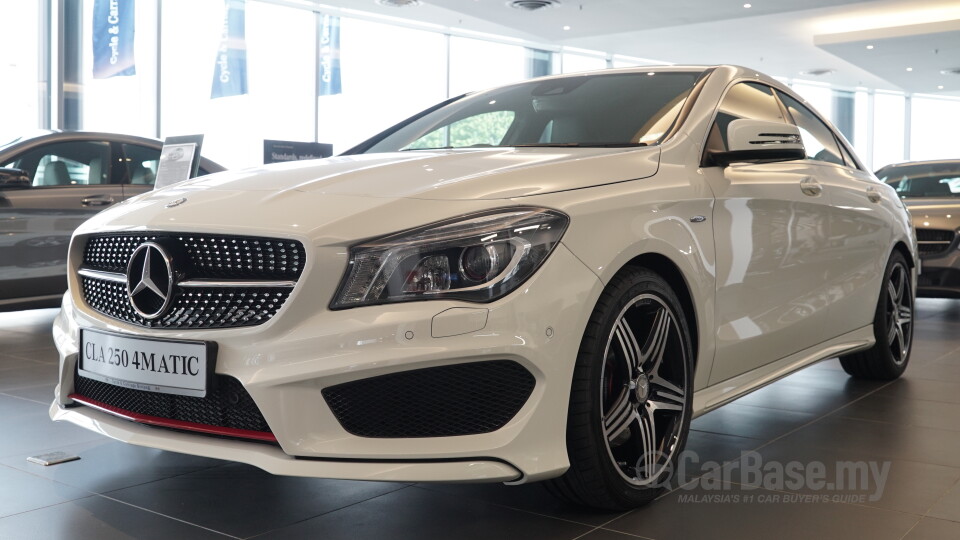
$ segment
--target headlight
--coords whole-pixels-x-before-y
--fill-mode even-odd
[[[330,308],[336,309],[385,303],[444,298],[481,302],[491,301],[505,295],[528,279],[544,261],[559,241],[570,219],[560,212],[539,208],[523,207],[497,210],[464,216],[396,234],[351,248],[349,267]]]

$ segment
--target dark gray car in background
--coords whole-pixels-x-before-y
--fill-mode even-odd
[[[960,159],[952,160],[919,161],[888,165],[874,173],[878,178],[894,187],[910,212],[917,235],[919,252],[922,267],[917,284],[917,297],[960,298],[960,215]]]
[[[76,227],[91,216],[113,204],[152,189],[162,144],[159,140],[127,135],[95,132],[42,132],[0,145],[0,311],[58,306],[67,287],[66,262],[69,240]],[[199,175],[222,171],[223,167],[207,159],[201,159]]]

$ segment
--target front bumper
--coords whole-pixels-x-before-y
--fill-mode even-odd
[[[328,275],[321,286],[319,272],[306,273],[278,315],[263,325],[250,328],[211,330],[150,330],[111,320],[89,309],[73,287],[54,326],[54,338],[60,354],[60,381],[50,415],[128,443],[247,463],[277,474],[372,480],[423,481],[532,481],[559,475],[569,466],[565,444],[569,392],[577,351],[592,306],[603,288],[598,278],[561,244],[537,273],[524,286],[494,303],[480,304],[437,300],[329,311],[322,291],[332,290]],[[216,372],[238,379],[256,403],[278,441],[277,446],[149,427],[74,402],[68,397],[73,391],[80,327],[149,337],[213,341],[218,344]],[[511,360],[521,365],[535,377],[534,389],[517,414],[500,429],[483,434],[421,438],[382,438],[354,436],[341,426],[321,392],[334,385],[402,371],[490,360]],[[477,329],[477,309],[486,311],[486,323]]]
[[[932,298],[960,298],[960,250],[952,249],[946,253],[931,257],[921,257],[922,271],[918,277],[917,284],[917,296]]]

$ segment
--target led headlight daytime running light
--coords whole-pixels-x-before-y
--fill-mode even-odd
[[[473,214],[398,233],[351,248],[349,266],[331,308],[338,309],[367,305],[442,298],[482,302],[492,301],[507,294],[528,279],[546,259],[560,240],[570,219],[558,211],[540,208],[520,207]]]

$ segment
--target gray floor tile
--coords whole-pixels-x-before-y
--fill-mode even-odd
[[[5,434],[0,439],[0,458],[25,456],[61,448],[66,445],[97,440],[102,440],[103,436],[98,434],[64,422],[53,422],[49,419],[47,406],[12,397],[0,396],[0,402],[15,401],[30,407],[22,413],[0,418],[0,433]]]
[[[247,537],[288,526],[292,524],[406,487],[406,484],[346,481],[276,476],[244,464],[230,464],[108,493],[112,498],[179,519],[233,535]],[[209,511],[214,500],[217,511]]]
[[[599,526],[619,516],[623,512],[604,512],[581,508],[563,502],[553,496],[539,483],[515,486],[508,486],[501,484],[436,484],[424,483],[416,486],[420,488],[457,497],[463,497],[547,516],[576,522],[592,526]]]
[[[816,415],[812,413],[772,409],[731,403],[694,420],[691,425],[692,429],[702,431],[757,439],[770,440],[795,429],[815,419]]]
[[[797,446],[789,441],[781,440],[747,455],[735,464],[728,464],[722,472],[711,473],[711,478],[722,478],[732,482],[780,491],[810,495],[839,495],[844,502],[922,515],[937,503],[946,492],[960,480],[960,469],[905,460],[894,460],[862,451],[839,450],[819,448],[815,451]],[[816,478],[807,475],[823,475]]]
[[[860,538],[899,540],[921,517],[914,515],[848,504],[841,504],[804,498],[797,494],[788,494],[759,489],[744,489],[735,485],[728,489],[716,490],[698,486],[693,489],[681,489],[664,496],[652,504],[634,511],[604,526],[604,528],[661,540],[703,538],[775,538],[779,540],[808,540],[814,538],[820,540]]]
[[[886,422],[960,431],[960,403],[905,399],[892,400],[885,396],[873,394],[866,397],[840,410],[836,414],[844,417]]]
[[[597,529],[579,538],[578,540],[628,540],[640,538],[647,538],[638,535],[634,535],[615,531],[606,529]]]
[[[928,512],[928,516],[958,522],[960,522],[960,483],[957,483],[952,486],[952,489],[943,496]]]
[[[799,412],[811,413],[817,415],[821,415],[832,411],[863,396],[863,393],[853,386],[849,389],[844,387],[838,388],[825,388],[813,387],[800,382],[792,382],[784,380],[760,389],[733,402],[737,404]]]
[[[437,538],[464,540],[486,540],[494,538],[534,540],[543,539],[555,540],[574,539],[590,531],[591,527],[580,524],[547,517],[480,502],[467,498],[453,497],[416,487],[412,487],[391,493],[272,532],[257,539],[311,539],[322,538],[326,540],[368,538],[389,538],[393,540],[419,540]]]
[[[960,383],[949,381],[909,378],[897,380],[877,391],[875,395],[895,400],[903,398],[921,400],[940,401],[952,403],[960,403]]]
[[[0,392],[20,388],[36,386],[49,384],[57,381],[58,371],[57,365],[34,363],[30,366],[0,371]]]
[[[15,540],[122,540],[221,539],[229,537],[199,527],[146,511],[99,496],[92,496],[0,519],[0,538]]]
[[[953,521],[948,521],[931,518],[924,518],[905,536],[903,540],[954,540],[960,537],[960,523]]]
[[[56,383],[13,389],[4,391],[0,393],[11,396],[32,401],[36,403],[49,406],[54,398],[54,391]]]
[[[936,362],[915,368],[912,366],[904,376],[907,380],[914,379],[927,379],[939,381],[947,381],[960,383],[960,365],[951,361],[949,363],[941,360]]]
[[[60,447],[60,449],[76,455],[82,459],[50,467],[43,467],[29,462],[19,457],[3,459],[0,463],[61,483],[96,493],[104,493],[198,471],[226,464],[223,461],[142,447],[114,441],[105,437],[99,437],[96,441]]]
[[[7,516],[61,503],[66,501],[89,496],[89,492],[46,480],[30,474],[0,465],[0,518]]]
[[[783,442],[806,448],[829,448],[898,459],[960,468],[960,439],[954,431],[942,430],[910,425],[870,421],[832,416],[820,420],[785,437]]]

